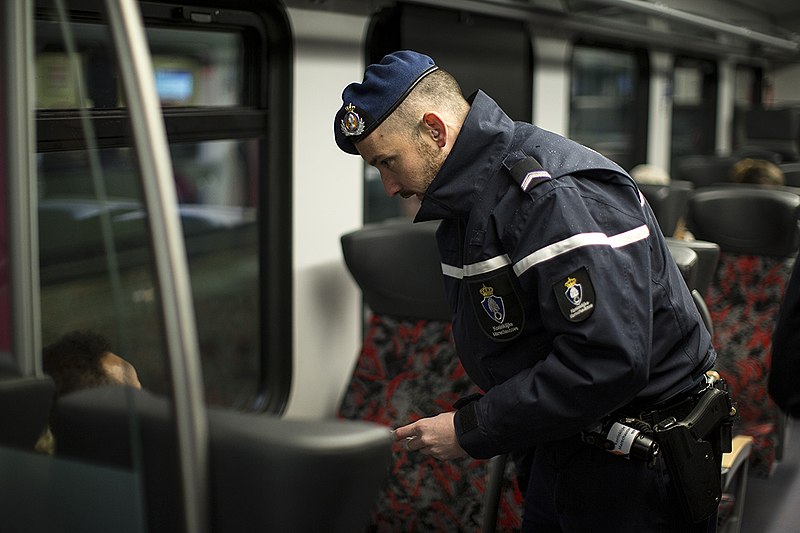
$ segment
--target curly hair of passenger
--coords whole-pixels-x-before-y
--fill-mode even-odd
[[[731,170],[731,180],[736,183],[748,184],[771,185],[781,186],[785,184],[785,179],[783,171],[775,164],[769,161],[763,159],[745,158],[734,164]]]
[[[43,357],[44,371],[52,377],[56,386],[56,395],[60,396],[78,390],[115,383],[103,368],[102,360],[105,355],[113,350],[108,339],[97,333],[89,331],[74,331],[64,335],[55,342],[43,348]]]

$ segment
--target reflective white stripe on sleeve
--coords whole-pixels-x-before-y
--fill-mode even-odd
[[[538,264],[578,248],[591,245],[603,245],[618,248],[647,238],[650,234],[647,224],[610,237],[603,233],[588,233],[578,234],[538,250],[525,257],[514,265],[514,270],[518,277],[528,269]],[[473,276],[483,274],[512,264],[509,257],[505,254],[487,260],[458,267],[442,263],[442,271],[444,275],[462,280],[466,276]]]
[[[510,258],[504,254],[480,262],[466,265],[462,268],[442,263],[442,270],[444,275],[462,280],[465,276],[473,276],[489,272],[510,265],[511,263]]]
[[[522,259],[513,266],[514,270],[518,277],[531,267],[560,255],[585,246],[602,245],[618,248],[648,238],[650,234],[647,224],[613,236],[608,236],[603,233],[588,233],[578,234],[540,249]]]

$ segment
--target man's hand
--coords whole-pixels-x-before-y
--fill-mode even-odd
[[[456,412],[446,412],[433,417],[424,418],[408,425],[397,428],[394,432],[396,441],[405,441],[405,446],[407,450],[420,452],[434,457],[441,460],[449,460],[467,457],[468,455],[459,445],[455,434],[454,417]]]

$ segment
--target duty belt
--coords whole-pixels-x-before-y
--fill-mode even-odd
[[[709,371],[702,387],[655,408],[643,410],[632,417],[609,417],[597,428],[583,433],[584,441],[602,448],[612,453],[642,460],[652,468],[659,457],[663,457],[684,513],[693,523],[705,520],[715,512],[721,496],[721,485],[719,461],[722,453],[731,451],[731,426],[736,410],[728,392],[726,383],[715,371]]]

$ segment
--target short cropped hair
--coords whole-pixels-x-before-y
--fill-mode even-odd
[[[440,68],[424,77],[414,88],[409,95],[387,119],[393,131],[412,130],[418,135],[420,133],[419,129],[420,113],[434,109],[458,118],[463,119],[469,111],[469,104],[464,97],[458,82],[451,74]]]
[[[104,355],[112,351],[110,342],[100,334],[88,331],[75,331],[64,335],[58,340],[43,349],[43,359],[44,371],[51,376],[55,383],[57,396],[82,389],[115,383],[103,369],[101,361]]]

